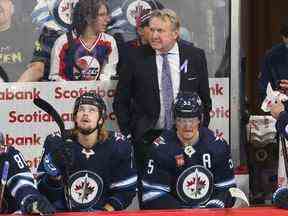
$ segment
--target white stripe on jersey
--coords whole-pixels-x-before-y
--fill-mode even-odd
[[[21,179],[23,180],[19,180],[13,189],[12,188],[11,194],[14,198],[19,188],[21,188],[21,187],[29,185],[35,188],[36,190],[37,188],[34,183],[33,183],[30,181],[26,179]]]
[[[133,176],[133,177],[117,182],[113,183],[110,185],[110,189],[125,187],[129,186],[136,183],[137,181],[137,176]]]
[[[171,190],[169,186],[164,185],[160,185],[150,184],[144,181],[142,181],[143,186],[146,188],[160,190],[167,192],[170,192]]]
[[[37,189],[34,178],[33,177],[32,173],[28,172],[23,172],[15,175],[10,178],[7,183],[7,187],[9,187],[12,182],[15,183],[15,187],[14,185],[12,189],[11,187],[11,193],[13,197],[14,197],[18,189],[22,187],[23,186],[30,185],[36,189]],[[13,182],[14,181],[16,182]]]
[[[161,191],[163,192],[159,191],[152,191],[150,192],[144,193],[142,197],[142,201],[144,202],[155,199],[165,194],[165,192]]]
[[[213,184],[216,186],[214,187],[226,187],[230,185],[236,184],[236,181],[234,177],[233,179],[226,181],[218,183]]]

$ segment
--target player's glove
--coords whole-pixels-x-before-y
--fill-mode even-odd
[[[288,209],[288,188],[282,187],[281,187],[277,189],[274,193],[272,197],[272,203],[276,205],[277,207],[281,208]]]
[[[51,155],[52,154],[48,154],[44,156],[44,159],[43,166],[46,173],[51,176],[56,177],[60,176],[61,174],[60,170],[55,166],[52,160]]]
[[[218,199],[211,199],[213,200],[209,200],[205,205],[205,208],[225,208],[225,206],[224,202]]]
[[[47,215],[51,215],[56,212],[55,208],[53,207],[47,199],[47,198],[39,194],[40,195],[29,195],[25,197],[24,198],[21,202],[21,212],[24,214],[36,214]]]

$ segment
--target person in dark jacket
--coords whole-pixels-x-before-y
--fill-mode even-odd
[[[260,76],[259,82],[260,86],[260,95],[262,101],[266,98],[266,89],[269,82],[270,82],[271,86],[274,90],[280,90],[284,93],[288,94],[288,17],[283,22],[281,26],[280,32],[282,39],[282,43],[274,45],[265,55],[262,66]]]

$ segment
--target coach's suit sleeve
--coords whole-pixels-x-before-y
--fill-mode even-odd
[[[131,134],[131,130],[130,126],[131,122],[131,104],[133,81],[133,70],[134,65],[132,60],[127,58],[127,62],[125,66],[123,66],[123,69],[119,75],[119,81],[117,85],[116,92],[113,104],[113,108],[117,118],[118,124],[122,133],[127,136],[129,134]]]
[[[208,127],[210,120],[210,111],[212,108],[212,103],[210,95],[209,81],[208,74],[207,63],[205,53],[203,50],[200,50],[200,58],[202,70],[200,74],[200,82],[201,82],[199,91],[198,93],[203,103],[204,111],[204,118],[203,125],[207,127]]]

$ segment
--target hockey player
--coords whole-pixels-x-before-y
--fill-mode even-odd
[[[233,206],[234,200],[228,191],[230,187],[235,187],[235,181],[232,160],[230,154],[230,148],[226,141],[220,138],[215,137],[212,131],[205,127],[201,127],[203,116],[203,110],[201,100],[197,94],[188,92],[190,93],[179,93],[175,101],[173,111],[174,111],[175,125],[175,129],[163,131],[162,135],[156,139],[153,143],[150,156],[148,159],[143,181],[142,181],[144,190],[143,197],[143,208],[148,209],[183,208],[196,208],[200,207],[213,208],[221,208]]]
[[[46,215],[51,214],[55,212],[54,208],[45,197],[41,195],[37,189],[33,176],[28,167],[24,159],[22,154],[17,150],[11,146],[4,145],[4,140],[2,134],[0,134],[0,169],[2,174],[0,192],[1,190],[0,207],[0,213],[12,213],[18,210],[25,214],[38,213]]]
[[[46,139],[44,145],[45,150],[40,164],[38,170],[41,175],[39,185],[39,190],[47,195],[47,197],[55,206],[59,210],[88,211],[106,210],[108,211],[125,209],[131,202],[136,192],[137,175],[133,165],[133,158],[130,143],[126,140],[124,136],[116,132],[108,132],[103,125],[106,118],[106,106],[102,98],[93,93],[85,93],[76,99],[73,112],[75,127],[71,132],[72,136],[65,140],[57,135],[49,135]]]

